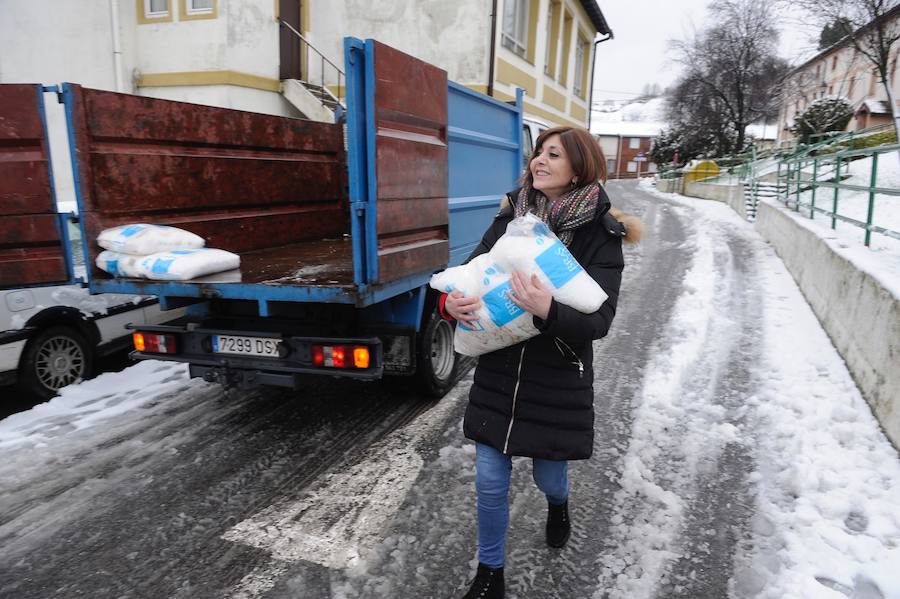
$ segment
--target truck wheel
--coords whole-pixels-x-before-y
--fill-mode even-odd
[[[64,326],[55,326],[43,330],[30,340],[25,349],[20,366],[18,380],[19,387],[25,392],[45,400],[54,397],[62,387],[84,379],[91,373],[93,358],[92,349],[82,334],[71,328]]]
[[[441,318],[436,309],[430,315],[423,328],[418,342],[417,365],[417,374],[422,390],[432,397],[440,398],[446,394],[456,381],[458,368],[458,356],[453,350],[454,324]]]

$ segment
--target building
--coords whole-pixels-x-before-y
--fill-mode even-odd
[[[608,179],[633,178],[657,171],[657,165],[650,160],[650,152],[654,140],[659,134],[662,126],[660,123],[646,122],[615,121],[611,122],[594,122],[591,126],[591,131],[599,141],[607,161]]]
[[[516,87],[524,88],[526,112],[551,124],[587,125],[595,42],[611,38],[611,32],[595,0],[355,0],[83,0],[79,2],[0,0],[6,9],[0,24],[0,82],[76,82],[92,87],[288,116],[331,117],[318,96],[342,96],[343,37],[373,38],[447,70],[449,78],[504,101],[514,99]],[[330,95],[315,88],[324,86]]]
[[[786,141],[794,138],[790,129],[797,115],[801,113],[815,100],[828,96],[840,96],[852,103],[855,113],[845,129],[851,131],[891,122],[891,113],[887,95],[876,71],[869,60],[855,49],[849,41],[844,40],[822,51],[791,71],[786,79],[784,100],[780,109],[778,124],[778,142]],[[900,43],[892,49],[890,64],[890,80],[895,100],[900,108],[900,77],[896,73],[900,56]],[[900,5],[885,14],[885,19],[891,28],[900,28]]]
[[[587,126],[595,45],[613,36],[595,0],[253,0],[28,0],[0,0],[4,16],[0,21],[0,83],[77,83],[89,87],[291,117],[333,121],[333,109],[344,93],[343,37],[373,38],[446,70],[450,79],[506,102],[515,99],[516,88],[524,88],[526,114],[548,125]],[[62,108],[48,99],[47,117],[59,199],[75,204]]]

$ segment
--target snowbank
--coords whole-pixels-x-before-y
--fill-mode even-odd
[[[841,355],[894,445],[900,448],[900,370],[897,366],[897,358],[900,354],[900,279],[891,267],[893,260],[878,262],[864,252],[873,253],[863,246],[850,247],[835,238],[822,235],[828,230],[815,225],[811,220],[786,209],[777,201],[762,201],[758,206],[756,228],[765,239],[771,243],[788,268]]]

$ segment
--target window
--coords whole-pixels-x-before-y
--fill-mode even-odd
[[[575,66],[573,88],[575,94],[583,97],[585,57],[585,45],[580,36],[577,40],[575,51]]]
[[[186,11],[188,15],[205,14],[213,13],[213,0],[186,0]]]
[[[528,33],[527,29],[528,23],[528,0],[506,0],[504,5],[503,24],[501,38],[502,45],[523,58],[526,56],[528,46],[527,41]]]
[[[169,16],[169,9],[168,0],[144,0],[144,9],[145,17],[150,18],[157,18]]]
[[[570,47],[572,36],[572,27],[573,23],[571,14],[565,13],[563,24],[563,31],[561,57],[559,68],[558,80],[562,86],[567,86],[567,78],[570,56]]]
[[[531,128],[527,125],[523,125],[523,138],[522,142],[523,146],[523,169],[527,167],[533,152],[533,142]]]
[[[548,21],[544,73],[553,79],[557,74],[560,38],[560,28],[561,6],[560,2],[554,1],[550,1],[547,15]]]
[[[833,58],[832,63],[832,70],[836,70],[838,57],[836,54]]]
[[[609,174],[611,174],[616,172],[616,159],[607,159],[607,170]]]
[[[630,173],[636,173],[637,171],[637,165],[638,163],[634,161],[628,161],[627,166],[627,172]]]
[[[640,147],[640,143],[641,139],[637,137],[631,137],[629,140],[629,149],[639,149]]]
[[[173,12],[170,0],[136,0],[136,8],[135,13],[138,24],[154,24],[172,22],[173,18]]]
[[[549,2],[546,17],[545,46],[544,69],[544,73],[552,76],[551,59],[551,45],[554,40],[553,31],[553,3]]]
[[[217,18],[217,4],[218,0],[179,0],[179,17],[181,21],[202,20],[214,19]]]

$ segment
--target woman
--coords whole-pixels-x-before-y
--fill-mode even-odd
[[[513,456],[533,457],[533,478],[548,500],[546,543],[553,548],[563,548],[570,534],[567,460],[589,459],[593,448],[592,340],[606,336],[615,313],[623,266],[622,240],[637,240],[639,222],[634,218],[629,230],[610,213],[610,202],[600,183],[606,179],[605,159],[596,140],[584,129],[557,126],[540,135],[520,189],[508,194],[496,218],[469,259],[489,251],[512,219],[531,212],[549,225],[587,272],[609,296],[596,313],[584,314],[555,301],[536,276],[511,275],[511,300],[531,314],[540,334],[522,343],[480,356],[464,420],[464,434],[476,442],[476,477],[479,555],[478,572],[465,598],[491,599],[504,597],[505,542],[509,516],[508,494]],[[459,291],[441,297],[442,316],[464,323],[476,321],[475,311],[482,305],[479,297],[465,297]]]

